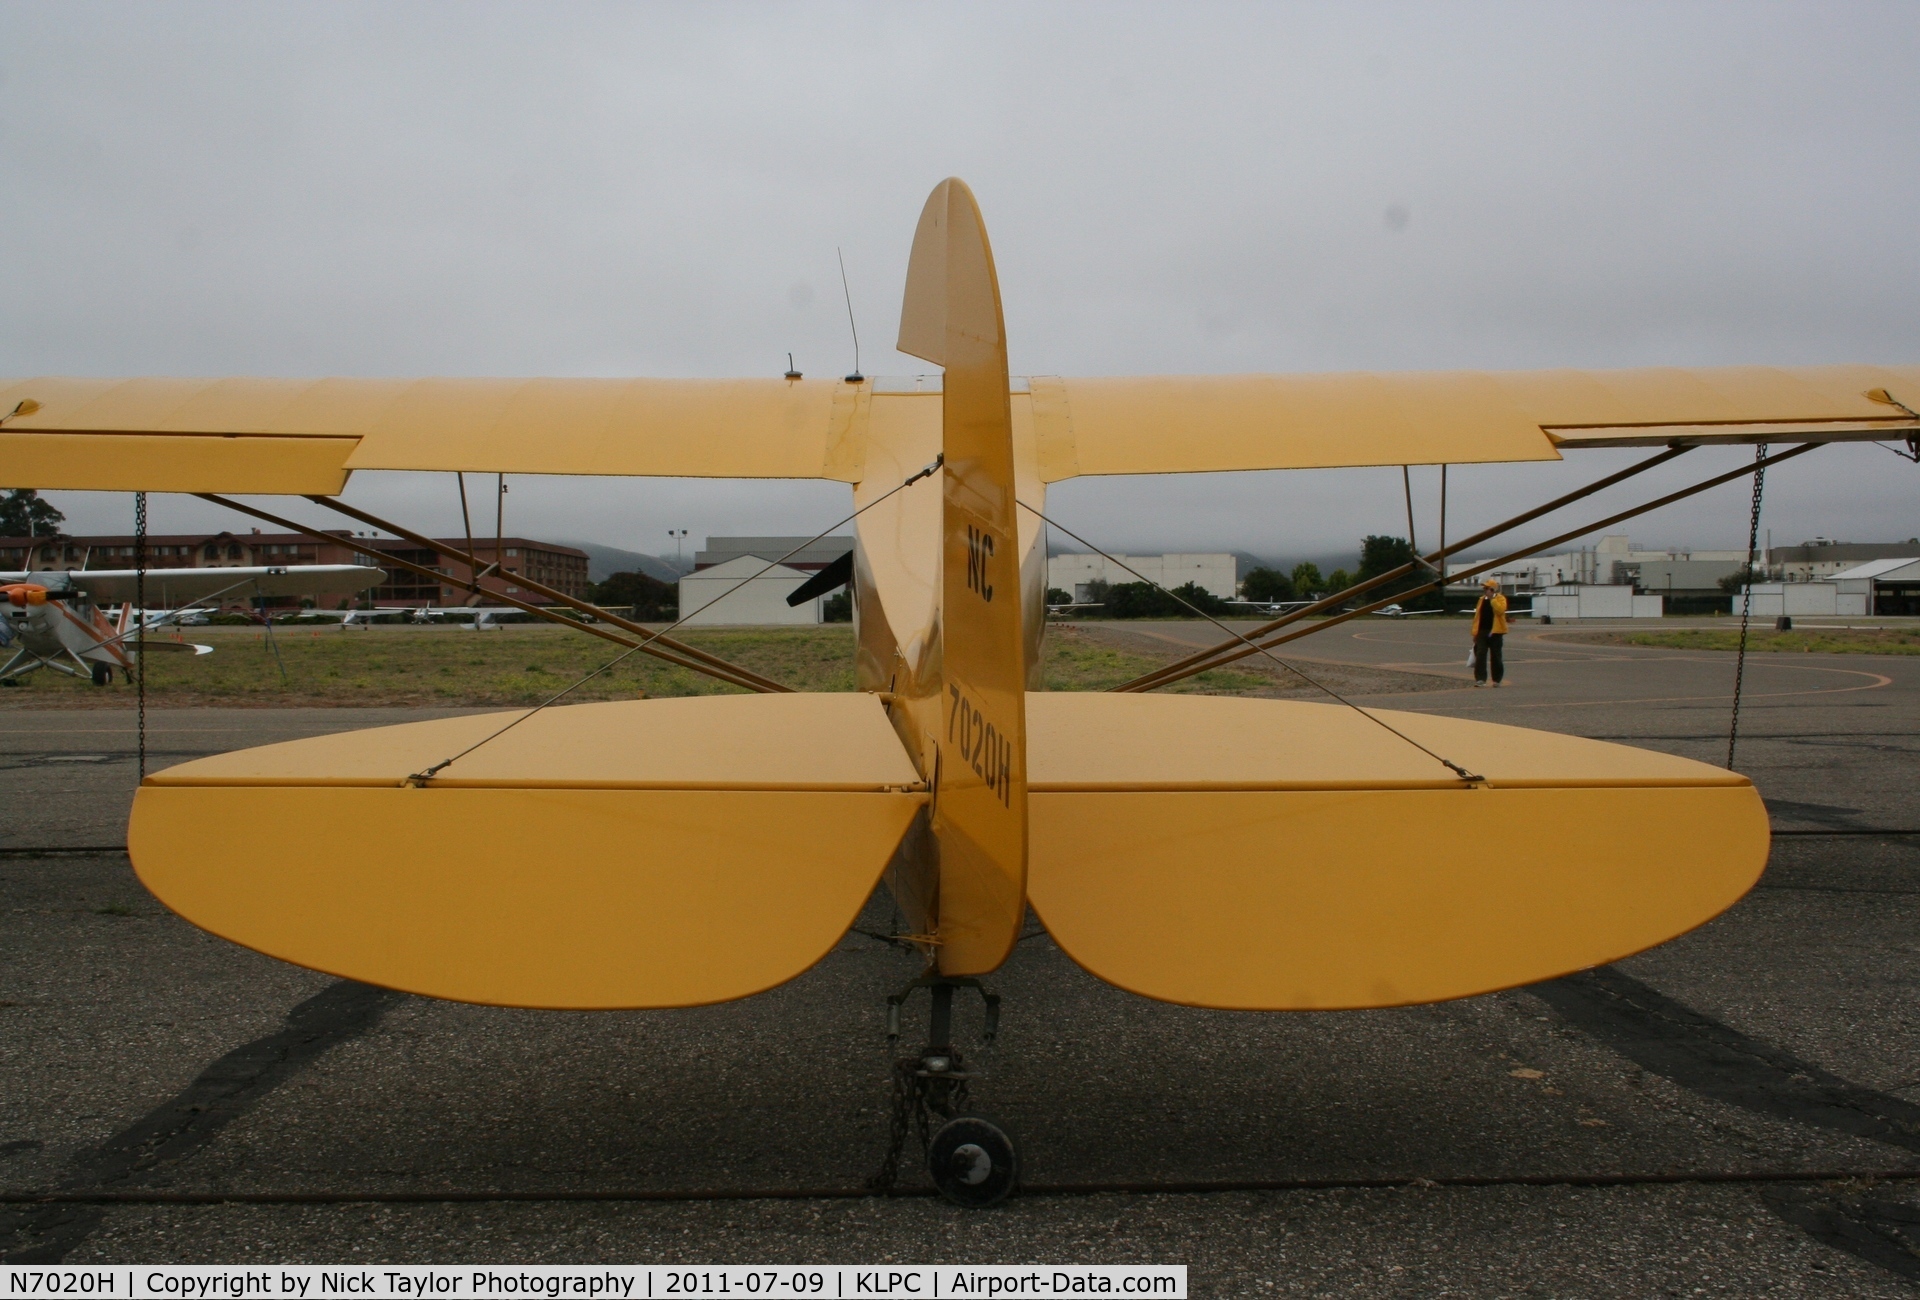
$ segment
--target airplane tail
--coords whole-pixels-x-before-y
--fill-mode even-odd
[[[1026,676],[1008,367],[1000,298],[990,247],[974,196],[963,182],[951,178],[936,187],[922,212],[910,258],[898,348],[944,367],[940,706],[932,829],[939,855],[938,960],[942,973],[960,975],[989,972],[1004,961],[1019,933],[1025,914],[1028,828],[1025,699]]]

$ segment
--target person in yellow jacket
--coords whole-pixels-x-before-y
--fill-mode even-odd
[[[1490,669],[1492,685],[1497,688],[1502,684],[1504,676],[1503,639],[1508,629],[1506,616],[1507,602],[1496,579],[1489,577],[1483,581],[1481,595],[1475,607],[1473,625],[1473,664],[1476,687],[1487,686]]]

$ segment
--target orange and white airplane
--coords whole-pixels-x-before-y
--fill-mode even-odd
[[[133,805],[129,853],[143,882],[182,917],[240,944],[318,970],[440,998],[537,1008],[660,1008],[744,998],[795,977],[835,946],[884,875],[927,962],[936,1026],[914,1074],[937,1105],[959,1073],[941,1003],[1006,960],[1030,906],[1065,952],[1096,976],[1143,995],[1190,1005],[1279,1011],[1379,1007],[1452,999],[1549,978],[1632,954],[1696,927],[1741,898],[1765,866],[1770,832],[1761,800],[1745,776],[1671,755],[1500,725],[1319,703],[1155,694],[1151,687],[1302,635],[1301,615],[1353,602],[1354,588],[1104,694],[1041,692],[1047,485],[1082,475],[1554,460],[1587,447],[1651,446],[1655,456],[1507,522],[1515,526],[1707,443],[1794,445],[1706,480],[1698,491],[1840,439],[1920,439],[1920,367],[1073,378],[1009,376],[999,283],[974,195],[951,179],[928,198],[912,246],[897,346],[942,371],[910,379],[25,380],[0,384],[9,480],[54,488],[291,495],[396,529],[336,500],[351,474],[394,471],[817,478],[847,482],[856,509],[857,693],[807,695],[727,665],[744,694],[575,705],[429,721],[274,745],[188,763],[148,776]],[[1017,1156],[983,1127],[960,1127],[934,1145],[934,1178],[955,1200],[982,1204],[1011,1186]],[[227,822],[354,825],[357,845],[289,842],[271,856],[202,833]],[[1461,818],[1556,828],[1496,854],[1431,827]],[[1491,528],[1427,556],[1428,568],[1498,532]],[[698,655],[661,637],[648,652]]]
[[[362,565],[310,565],[146,570],[143,583],[147,596],[184,602],[177,608],[134,610],[130,602],[142,588],[142,577],[135,569],[0,573],[0,649],[19,643],[14,655],[0,668],[0,683],[15,685],[23,677],[42,668],[74,676],[89,676],[96,686],[108,684],[116,667],[130,680],[140,645],[150,652],[212,653],[213,647],[196,643],[138,638],[139,622],[150,632],[186,621],[198,605],[222,599],[242,600],[257,596],[298,596],[354,593],[385,581],[381,570]],[[100,603],[121,605],[117,615],[110,620]]]

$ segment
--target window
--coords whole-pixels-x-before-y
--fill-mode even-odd
[[[219,547],[217,543],[207,543],[203,549],[203,558],[207,560],[213,560],[218,558],[219,554]]]
[[[505,553],[508,558],[517,558],[519,555],[519,548],[507,548]]]
[[[518,586],[511,585],[506,586],[506,592],[509,594],[517,594],[520,590]]]

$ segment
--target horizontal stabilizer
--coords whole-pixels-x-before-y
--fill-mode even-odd
[[[1546,979],[1634,954],[1700,925],[1740,899],[1762,872],[1770,837],[1764,806],[1745,777],[1682,758],[1562,735],[1411,713],[1374,711],[1400,731],[1487,779],[1471,789],[1408,743],[1341,705],[1205,697],[1061,693],[1029,696],[1032,839],[1028,892],[1036,912],[1065,951],[1098,977],[1135,992],[1173,1002],[1222,1008],[1307,1010],[1391,1006],[1457,998]]]
[[[789,980],[819,960],[845,934],[926,797],[877,700],[870,696],[797,693],[623,702],[548,708],[453,764],[423,789],[405,784],[408,776],[458,753],[515,720],[513,713],[461,717],[303,740],[191,762],[150,776],[136,797],[128,843],[137,874],[162,901],[201,928],[278,958],[338,975],[430,996],[495,1005],[581,1009],[685,1006],[740,998]],[[269,841],[208,830],[236,826],[300,828]]]

